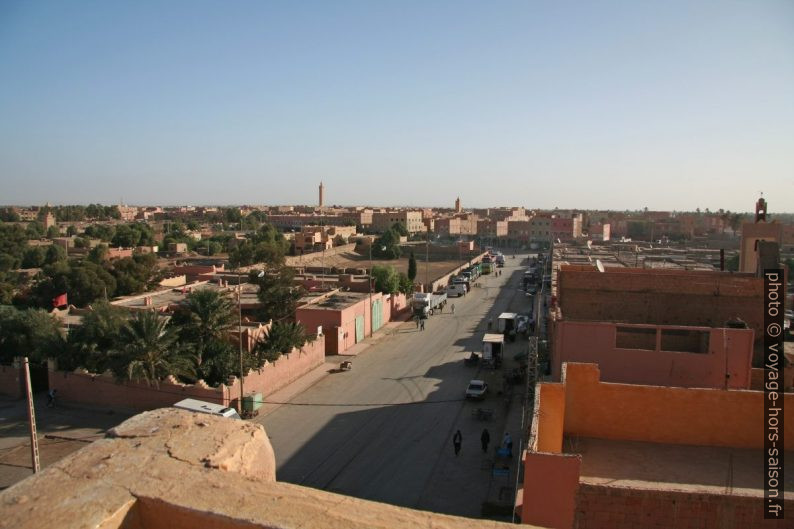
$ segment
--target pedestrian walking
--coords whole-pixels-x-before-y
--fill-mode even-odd
[[[505,434],[503,440],[503,448],[507,451],[508,455],[508,457],[512,457],[512,448],[513,444],[512,439],[509,433],[510,432],[505,432]]]
[[[457,430],[453,437],[453,443],[455,455],[457,457],[461,449],[462,443],[462,435],[460,431],[461,430]]]
[[[454,302],[451,306],[451,312],[454,316],[455,310],[455,306]]]
[[[484,428],[481,435],[481,441],[482,449],[483,453],[487,453],[488,446],[490,441],[490,436],[489,431],[485,428]]]
[[[443,313],[444,304],[442,303],[439,307],[439,312],[442,313]]]
[[[57,389],[50,389],[48,392],[48,396],[47,407],[55,407],[55,399],[57,391]]]
[[[422,319],[420,321],[420,330],[423,331],[425,330],[425,321],[426,320]]]
[[[417,317],[415,317],[416,327],[418,330],[420,327],[420,319],[417,315]]]

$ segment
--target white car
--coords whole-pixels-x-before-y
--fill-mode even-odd
[[[483,399],[487,391],[487,385],[484,381],[475,379],[470,381],[469,385],[465,393],[465,397],[468,399]]]

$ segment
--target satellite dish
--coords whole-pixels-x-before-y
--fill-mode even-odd
[[[592,249],[592,242],[593,241],[589,240],[588,239],[587,244],[588,249]]]
[[[605,269],[600,259],[597,259],[596,262],[596,266],[599,272],[604,273],[605,271]]]
[[[561,241],[558,237],[556,240],[557,244],[561,244]]]

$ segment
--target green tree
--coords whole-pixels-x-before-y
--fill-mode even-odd
[[[0,306],[0,363],[10,363],[16,356],[28,356],[33,362],[43,362],[49,357],[57,357],[63,347],[64,343],[59,330],[59,325],[56,319],[44,310],[36,309],[21,310],[11,306]]]
[[[307,337],[305,329],[301,324],[294,322],[275,322],[270,328],[266,338],[262,341],[258,343],[254,350],[254,354],[262,366],[265,361],[272,362],[276,361],[281,355],[287,355],[295,348],[301,348],[307,341]]]
[[[46,251],[43,247],[37,246],[27,247],[24,252],[21,264],[22,268],[38,268],[44,265],[46,257]]]
[[[77,235],[78,231],[76,227],[73,225],[69,225],[66,230],[66,234],[69,238],[70,237]]]
[[[3,207],[5,208],[0,208],[0,221],[5,222],[19,222],[20,218],[17,212],[13,208],[7,207]]]
[[[46,235],[48,239],[53,239],[57,238],[61,236],[59,228],[56,226],[50,226],[47,230],[47,235]]]
[[[385,294],[390,294],[400,292],[400,276],[392,266],[387,266],[375,265],[373,267],[372,274],[374,281],[376,290]]]
[[[400,235],[392,229],[389,229],[375,241],[372,251],[374,256],[383,259],[395,259],[399,258],[401,254],[400,245]]]
[[[98,265],[102,265],[107,258],[108,252],[108,246],[105,244],[99,244],[88,252],[87,260]]]
[[[67,350],[63,357],[59,358],[59,368],[63,370],[71,370],[81,367],[95,373],[101,373],[113,367],[112,351],[116,348],[117,342],[122,328],[126,323],[127,312],[104,301],[93,304],[93,310],[86,313],[83,317],[82,324],[71,330],[68,336],[68,345]]]
[[[37,221],[27,223],[26,231],[27,239],[40,239],[44,236],[45,232],[44,225]]]
[[[60,245],[52,244],[47,249],[45,253],[45,258],[44,260],[45,264],[53,264],[66,259],[66,250],[62,247]]]
[[[249,281],[257,285],[259,289],[257,296],[262,306],[261,312],[265,320],[279,320],[293,317],[296,309],[298,300],[306,293],[302,287],[293,284],[294,272],[288,267],[282,265],[265,271],[260,278],[257,272],[252,272],[249,276]]]
[[[201,289],[193,292],[186,297],[184,304],[175,313],[171,323],[179,329],[181,343],[187,346],[193,357],[197,376],[208,382],[221,382],[233,373],[224,371],[229,362],[227,357],[230,353],[228,340],[229,332],[238,322],[235,306],[225,294],[215,290]]]
[[[409,233],[405,226],[402,222],[397,222],[392,225],[391,230],[392,230],[396,233],[401,236],[407,236],[410,234]]]
[[[417,263],[413,252],[412,250],[409,259],[408,269],[407,276],[411,281],[415,280],[417,273]]]
[[[128,295],[143,292],[156,285],[160,277],[160,272],[157,265],[157,256],[153,254],[136,254],[131,257],[118,259],[108,263],[103,263],[103,267],[110,267],[109,270],[116,282],[115,295]]]
[[[405,273],[399,273],[399,291],[407,296],[411,295],[414,291],[414,283]]]
[[[140,311],[121,328],[119,336],[118,362],[116,366],[116,373],[124,376],[131,380],[144,380],[149,384],[158,385],[160,380],[170,375],[194,378],[195,374],[190,361],[175,344],[178,336],[175,328],[169,326],[167,318],[161,318],[155,311]]]
[[[76,262],[60,261],[51,265],[47,265],[43,268],[41,276],[31,291],[31,301],[39,307],[52,308],[52,299],[61,294],[66,293],[70,303],[79,307],[83,307],[107,296],[108,299],[114,295],[116,287],[116,282],[112,275],[101,266],[89,261]]]

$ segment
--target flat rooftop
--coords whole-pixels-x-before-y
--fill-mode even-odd
[[[183,291],[183,287],[179,287],[120,298],[111,302],[112,305],[132,309],[142,309],[146,308],[161,309],[183,302],[190,291],[206,289],[225,291],[230,291],[230,295],[236,305],[237,299],[236,284],[230,284],[228,289],[220,287],[215,283],[186,284]],[[241,303],[244,309],[259,305],[259,301],[257,297],[258,286],[250,283],[242,283]],[[151,297],[151,305],[147,306],[145,302],[146,297]]]
[[[564,452],[582,454],[580,483],[647,490],[660,490],[699,493],[726,494],[763,498],[763,474],[764,454],[762,450],[723,447],[679,445],[566,436],[564,440]],[[794,452],[785,452],[785,495],[785,500],[794,500]]]
[[[305,305],[299,307],[300,309],[323,310],[341,310],[357,303],[371,295],[369,293],[349,292],[337,292],[318,302]]]

